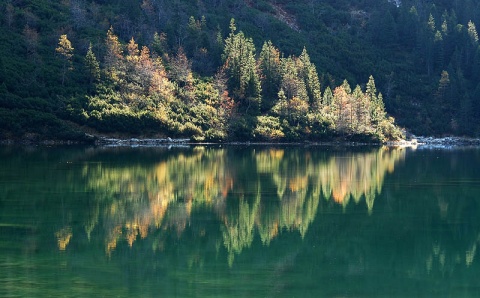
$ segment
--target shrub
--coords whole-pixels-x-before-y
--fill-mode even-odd
[[[277,141],[283,139],[286,135],[283,133],[279,118],[271,116],[257,116],[257,124],[253,132],[256,139],[266,141]]]

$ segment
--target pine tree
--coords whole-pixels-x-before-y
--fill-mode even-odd
[[[154,55],[158,56],[162,57],[161,56],[167,52],[167,38],[165,33],[158,34],[160,33],[156,32],[155,32],[153,37],[153,41],[151,45],[152,50]]]
[[[62,87],[64,84],[65,80],[67,71],[73,69],[72,62],[71,60],[73,56],[73,52],[74,48],[72,47],[71,43],[68,39],[66,34],[62,34],[59,39],[58,46],[55,51],[60,55],[63,60],[62,75]]]
[[[436,29],[435,24],[435,20],[432,14],[430,14],[424,34],[425,52],[425,59],[426,65],[427,75],[431,75],[434,66],[435,38]]]
[[[311,63],[310,58],[307,52],[306,48],[304,48],[301,54],[298,59],[299,63],[299,72],[304,81],[306,88],[308,96],[310,106],[316,109],[320,108],[321,102],[321,94],[320,83],[315,65]]]
[[[365,122],[365,111],[368,111],[364,105],[364,101],[363,98],[365,97],[363,92],[360,86],[358,84],[354,89],[352,93],[352,98],[353,100],[351,108],[352,108],[352,112],[351,113],[353,117],[352,125],[352,129],[357,133],[361,131],[360,127],[362,127],[362,129]]]
[[[91,86],[94,82],[98,82],[100,79],[100,66],[94,53],[93,54],[92,45],[90,42],[88,50],[84,59],[84,64],[88,72],[90,84]]]
[[[325,89],[322,99],[324,105],[328,106],[332,104],[333,100],[333,94],[331,89],[328,85]]]
[[[443,70],[441,74],[441,77],[439,81],[437,90],[435,94],[435,97],[439,102],[440,103],[444,101],[446,92],[448,87],[449,87],[450,83],[449,75],[447,71]]]
[[[377,92],[374,79],[372,75],[371,75],[368,82],[366,86],[366,95],[369,102],[370,111],[370,118],[374,127],[376,127],[379,122],[379,118],[378,109],[379,105],[378,101]]]
[[[224,52],[222,58],[224,62],[224,67],[229,77],[228,84],[234,99],[239,102],[239,106],[245,113],[254,115],[258,114],[261,102],[261,87],[256,65],[255,54],[255,47],[251,38],[246,38],[242,32],[235,33],[236,29],[234,19],[231,19],[230,26],[231,31],[225,42]]]
[[[467,28],[468,34],[473,45],[474,43],[475,47],[477,45],[479,40],[478,35],[475,24],[470,20],[467,25]]]
[[[437,30],[434,37],[434,48],[435,62],[435,69],[440,68],[442,68],[444,64],[444,44],[443,37],[441,32]]]
[[[281,71],[282,75],[281,84],[281,88],[283,89],[288,100],[292,99],[293,97],[297,97],[306,102],[308,102],[308,95],[304,80],[300,74],[297,61],[299,58],[291,57],[281,59]]]
[[[259,62],[258,62],[261,73],[262,91],[262,110],[267,111],[273,106],[280,87],[281,76],[280,63],[280,53],[278,49],[274,47],[271,41],[269,41],[264,43],[261,51],[259,57]]]
[[[335,111],[334,101],[333,97],[333,93],[330,87],[328,85],[324,91],[322,98],[323,107],[320,111],[326,118],[333,119],[334,116],[336,112]]]

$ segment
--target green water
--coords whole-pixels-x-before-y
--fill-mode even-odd
[[[46,148],[0,147],[0,297],[477,297],[480,292],[480,262],[477,247],[480,243],[480,149],[420,150],[391,148],[275,147],[240,147],[153,148]]]

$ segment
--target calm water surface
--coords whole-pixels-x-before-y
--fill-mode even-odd
[[[480,149],[430,150],[383,148],[270,147],[120,148],[46,148],[0,147],[0,297],[434,297],[477,297],[480,293],[480,262],[477,247],[480,243]]]

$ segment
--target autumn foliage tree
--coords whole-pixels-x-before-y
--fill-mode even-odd
[[[241,32],[237,32],[233,19],[230,25],[231,31],[224,43],[223,64],[214,78],[206,79],[193,75],[190,61],[181,46],[173,56],[164,55],[165,60],[157,54],[151,54],[147,46],[140,47],[133,37],[123,45],[110,27],[107,33],[103,68],[104,78],[99,81],[96,94],[90,97],[85,111],[87,122],[101,130],[109,130],[111,126],[129,131],[139,131],[156,128],[177,135],[187,135],[196,140],[264,140],[273,141],[288,140],[292,141],[315,140],[331,137],[358,138],[363,135],[366,139],[382,141],[402,137],[391,119],[387,117],[381,93],[377,92],[373,76],[369,79],[365,92],[357,85],[353,91],[346,80],[332,91],[328,86],[322,95],[319,76],[305,48],[298,57],[294,55],[286,57],[270,42],[265,42],[257,59],[253,41]],[[98,79],[96,59],[90,47],[84,60],[93,79]]]

